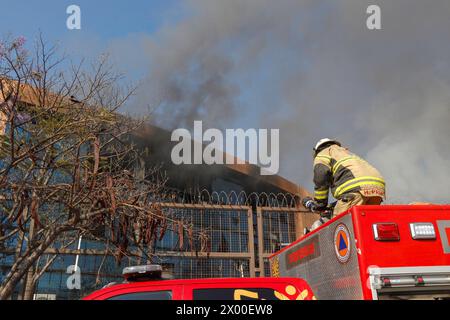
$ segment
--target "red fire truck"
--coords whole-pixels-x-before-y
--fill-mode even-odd
[[[384,205],[382,206],[357,206],[345,213],[327,222],[270,257],[271,271],[273,277],[293,277],[305,279],[319,299],[450,299],[450,206],[438,205]]]
[[[125,278],[125,283],[119,284],[112,284],[87,296],[82,300],[315,300],[312,290],[304,280],[297,278],[233,278],[211,279],[181,279],[173,280],[162,272],[161,265],[147,265],[125,268],[123,274]]]

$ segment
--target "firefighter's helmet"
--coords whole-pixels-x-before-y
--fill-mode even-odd
[[[313,149],[315,153],[319,152],[321,147],[322,147],[326,144],[336,144],[340,146],[341,146],[341,143],[336,140],[327,138],[326,138],[319,140]]]

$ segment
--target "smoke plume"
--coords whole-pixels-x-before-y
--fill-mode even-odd
[[[191,0],[185,4],[185,14],[174,24],[168,24],[148,41],[147,47],[151,68],[136,102],[141,105],[160,103],[154,117],[163,127],[170,128],[192,125],[193,120],[204,120],[208,126],[222,128],[248,127],[280,129],[281,174],[310,189],[312,168],[311,148],[317,140],[324,137],[336,137],[356,153],[364,157],[381,171],[387,181],[389,202],[432,201],[450,203],[450,1],[436,0],[431,3],[421,0],[337,0],[276,0]],[[382,30],[366,29],[367,7],[372,4],[380,5]]]

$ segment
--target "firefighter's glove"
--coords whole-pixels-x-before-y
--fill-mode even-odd
[[[320,204],[315,201],[311,197],[307,197],[302,200],[302,202],[303,206],[313,212],[323,211],[326,207],[326,205]]]

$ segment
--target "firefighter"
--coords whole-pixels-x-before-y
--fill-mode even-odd
[[[338,141],[326,138],[320,140],[316,145],[314,149],[314,182],[315,186],[314,201],[319,209],[327,207],[329,188],[337,202],[332,215],[336,216],[346,211],[356,205],[378,205],[382,203],[385,198],[385,182],[379,171],[364,160],[351,152],[346,148],[342,147]]]

